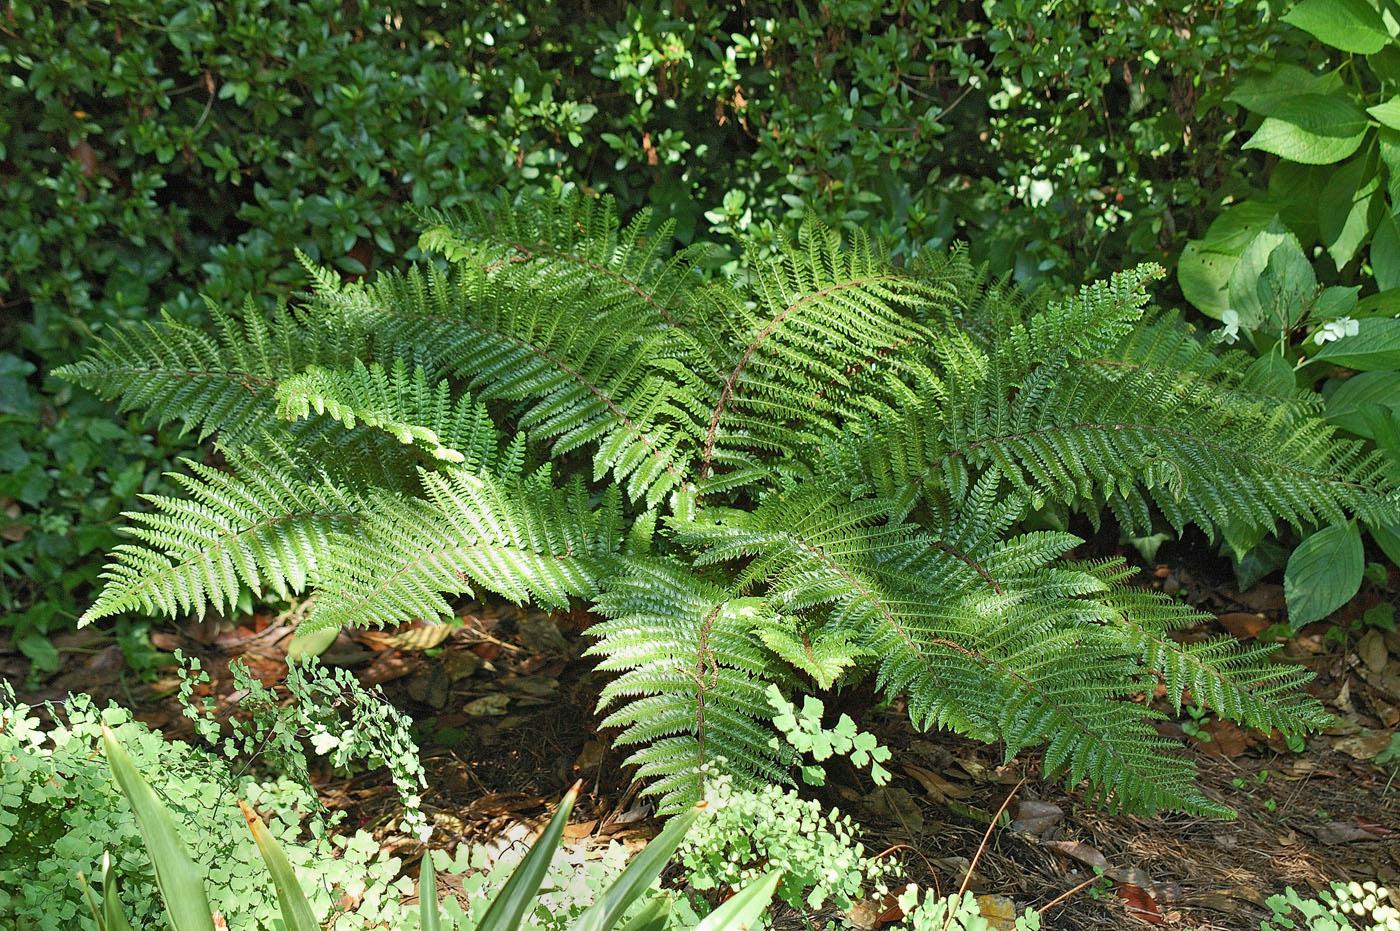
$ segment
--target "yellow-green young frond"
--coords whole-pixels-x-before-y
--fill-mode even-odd
[[[1106,282],[1097,282],[1084,286],[1078,294],[1066,300],[1053,302],[1006,329],[997,341],[997,350],[1024,372],[1030,372],[1042,363],[1056,359],[1086,359],[1111,350],[1132,332],[1141,319],[1150,298],[1145,285],[1165,276],[1165,269],[1155,264],[1142,264],[1133,269],[1115,274]]]
[[[830,689],[845,675],[871,657],[870,651],[861,645],[855,634],[838,626],[817,622],[806,625],[801,618],[788,615],[776,615],[755,628],[756,635],[776,656],[797,670],[810,676],[819,689]]]
[[[359,524],[363,503],[325,478],[308,478],[288,461],[271,458],[243,460],[229,473],[184,460],[191,474],[171,473],[184,497],[146,496],[152,510],[125,513],[130,523],[123,531],[137,542],[118,545],[103,575],[104,584],[96,600],[83,616],[82,624],[127,611],[175,616],[183,612],[199,614],[208,609],[232,609],[243,590],[282,597],[303,591],[318,582],[333,533]]]
[[[312,366],[303,373],[287,379],[277,388],[277,413],[286,420],[297,420],[324,414],[352,429],[359,423],[390,435],[400,443],[420,447],[436,461],[459,464],[473,471],[488,466],[495,457],[499,439],[484,406],[463,393],[455,399],[446,379],[431,387],[423,367],[414,367],[411,374],[406,363],[399,358],[388,371],[379,362],[367,366],[357,358],[349,367],[330,369]]]
[[[160,321],[115,331],[82,361],[60,368],[54,373],[87,388],[105,399],[116,399],[124,410],[139,410],[157,424],[179,421],[202,439],[218,430],[222,444],[230,447],[259,436],[273,415],[273,395],[280,381],[312,364],[347,359],[356,342],[352,337],[312,325],[282,305],[266,316],[249,301],[240,316],[234,316],[211,304],[208,309],[214,321],[214,335],[180,323],[163,314]]]
[[[414,342],[433,346],[436,358],[483,402],[504,401],[517,403],[516,422],[532,439],[549,442],[556,457],[581,448],[591,448],[597,478],[610,473],[631,497],[654,505],[685,482],[700,430],[693,411],[701,406],[657,363],[676,355],[675,343],[686,338],[676,330],[660,328],[630,307],[598,308],[586,283],[551,279],[542,281],[513,266],[488,275],[464,265],[451,275],[435,267],[415,268],[406,275],[381,275],[372,286],[349,286],[334,299],[335,311],[363,321],[378,344],[397,345]]]
[[[580,482],[556,489],[546,469],[529,478],[509,480],[453,467],[440,472],[420,472],[425,497],[406,499],[386,494],[373,497],[355,533],[338,535],[331,550],[316,605],[307,622],[314,626],[391,626],[415,619],[431,619],[451,616],[451,597],[472,594],[477,586],[519,603],[532,600],[547,607],[564,608],[571,597],[592,596],[620,545],[616,496],[594,507]]]
[[[754,630],[772,618],[763,602],[706,581],[675,562],[632,557],[620,562],[595,602],[595,609],[607,619],[589,629],[598,640],[587,652],[602,657],[598,669],[620,674],[603,689],[599,710],[613,709],[601,726],[621,728],[618,745],[638,746],[627,762],[637,767],[637,777],[649,783],[643,793],[659,796],[662,813],[682,812],[703,798],[701,766],[707,762],[721,764],[745,786],[788,782],[787,757],[766,722],[773,715],[764,693],[768,683],[779,678]]]
[[[569,282],[588,288],[592,306],[603,312],[627,307],[629,314],[669,324],[685,323],[703,280],[690,263],[696,249],[672,252],[674,222],[653,223],[650,210],[640,210],[628,225],[622,225],[613,199],[572,192],[556,196],[528,196],[519,203],[489,202],[452,213],[430,211],[423,216],[427,225],[418,243],[423,251],[442,255],[453,263],[471,263],[491,273],[510,265],[513,271],[524,271],[523,279],[541,282]]]

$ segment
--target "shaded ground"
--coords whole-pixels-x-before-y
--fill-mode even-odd
[[[1314,689],[1337,717],[1336,725],[1295,753],[1280,741],[1205,718],[1166,728],[1189,744],[1207,793],[1241,812],[1236,822],[1219,822],[1174,815],[1144,818],[1106,813],[1049,784],[1036,783],[1032,756],[1002,768],[998,749],[943,735],[913,733],[898,703],[882,709],[864,689],[844,693],[840,707],[894,750],[894,783],[879,791],[851,767],[837,768],[824,792],[864,826],[866,847],[899,859],[907,878],[950,892],[960,885],[997,809],[1011,795],[1007,817],[991,834],[968,887],[1039,908],[1062,899],[1045,914],[1047,928],[1119,928],[1142,924],[1205,929],[1255,929],[1266,897],[1286,886],[1317,888],[1334,879],[1373,879],[1400,886],[1400,758],[1376,765],[1400,722],[1400,635],[1359,624],[1364,611],[1381,602],[1382,590],[1371,587],[1339,614],[1288,642],[1286,653],[1318,673]],[[504,606],[472,604],[449,636],[442,627],[342,635],[324,659],[353,668],[366,684],[378,684],[416,720],[430,782],[423,803],[435,822],[434,847],[519,835],[542,816],[575,778],[586,784],[569,837],[641,841],[654,829],[607,734],[598,735],[593,710],[601,681],[581,658],[586,614],[550,618]],[[168,678],[144,685],[124,670],[120,650],[89,630],[62,641],[74,668],[28,697],[60,697],[67,689],[95,692],[135,707],[143,718],[173,735],[188,734]],[[156,648],[197,654],[215,677],[214,692],[228,698],[227,661],[240,658],[268,683],[280,680],[288,623],[259,615],[235,625],[196,624],[152,635]],[[1283,608],[1280,587],[1266,583],[1241,596],[1212,574],[1218,567],[1167,564],[1144,577],[1221,618],[1187,636],[1218,634],[1222,626],[1239,636],[1265,636]],[[346,778],[319,774],[322,798],[411,858],[419,842],[390,833],[396,797],[381,773]],[[0,673],[13,676],[16,664],[0,655]],[[869,922],[882,909],[875,902],[860,920]]]

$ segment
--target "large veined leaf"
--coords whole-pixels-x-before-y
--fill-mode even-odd
[[[1305,164],[1331,164],[1349,157],[1360,147],[1369,124],[1366,114],[1346,98],[1338,95],[1306,94],[1279,104],[1273,115],[1268,117],[1245,145],[1244,149],[1260,149],[1288,160]]]
[[[1284,587],[1291,628],[1295,630],[1327,616],[1351,599],[1360,588],[1364,567],[1364,550],[1357,525],[1352,521],[1323,529],[1308,536],[1294,551],[1287,562]]]
[[[1400,96],[1395,96],[1380,104],[1367,108],[1367,113],[1384,126],[1394,129],[1400,129]]]
[[[1184,296],[1193,305],[1207,315],[1217,319],[1230,307],[1228,285],[1232,270],[1239,260],[1239,255],[1207,249],[1203,243],[1191,241],[1183,248],[1177,267],[1178,282]]]
[[[1359,436],[1370,438],[1370,425],[1363,412],[1370,406],[1377,405],[1400,412],[1400,371],[1372,371],[1358,374],[1345,380],[1327,397],[1326,416],[1329,421]]]
[[[1391,39],[1379,12],[1366,0],[1303,0],[1282,17],[1284,21],[1306,31],[1325,44],[1343,51],[1365,54],[1374,54],[1390,43]]]
[[[1239,82],[1226,99],[1251,111],[1265,116],[1270,115],[1284,102],[1304,94],[1328,94],[1341,89],[1343,85],[1340,75],[1337,71],[1315,74],[1299,66],[1285,63],[1275,65],[1265,72],[1247,77]]]
[[[1400,319],[1386,318],[1369,318],[1358,321],[1359,329],[1357,333],[1325,344],[1314,358],[1361,371],[1390,370],[1400,368]]]
[[[1386,555],[1393,563],[1400,564],[1400,523],[1390,525],[1366,525],[1372,538]]]
[[[1315,284],[1312,271],[1295,236],[1276,220],[1253,238],[1240,256],[1229,277],[1227,291],[1229,307],[1238,313],[1241,326],[1247,330],[1257,328],[1273,317],[1277,309],[1277,291],[1293,291],[1309,282],[1299,282],[1297,286],[1275,288],[1272,283],[1275,269],[1291,269],[1290,277],[1310,279]],[[1280,254],[1286,261],[1274,262],[1275,254]]]
[[[1335,171],[1323,190],[1318,208],[1319,234],[1335,264],[1340,268],[1348,264],[1356,254],[1369,233],[1381,205],[1376,195],[1380,186],[1380,180],[1372,162],[1363,155],[1353,159]]]
[[[1382,217],[1372,238],[1369,256],[1378,287],[1383,291],[1400,286],[1400,231],[1392,215],[1387,215]]]

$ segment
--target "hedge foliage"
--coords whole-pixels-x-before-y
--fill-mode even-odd
[[[1188,235],[1200,235],[1215,206],[1210,190],[1242,186],[1261,156],[1240,152],[1232,133],[1243,111],[1225,100],[1234,70],[1266,53],[1282,27],[1245,0],[1069,0],[1051,5],[1038,0],[831,0],[821,6],[758,1],[739,7],[710,0],[574,3],[365,3],[354,0],[10,0],[0,11],[0,332],[0,624],[42,668],[58,664],[47,634],[69,625],[113,538],[113,520],[136,492],[158,488],[160,470],[185,444],[175,435],[147,435],[110,427],[110,413],[45,374],[119,321],[151,316],[162,305],[181,318],[201,317],[200,292],[223,305],[250,293],[272,302],[302,284],[295,248],[356,276],[415,256],[408,205],[454,206],[488,192],[575,185],[614,194],[625,210],[647,201],[672,219],[682,242],[773,236],[767,216],[787,224],[811,206],[834,225],[859,226],[915,248],[968,238],[975,257],[1027,281],[1072,282],[1145,257],[1170,261]]]

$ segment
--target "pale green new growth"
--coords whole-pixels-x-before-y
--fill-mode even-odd
[[[279,595],[315,589],[314,624],[390,624],[451,614],[454,599],[484,590],[553,607],[584,599],[601,617],[590,652],[616,677],[602,695],[607,718],[666,811],[679,811],[702,795],[700,766],[721,760],[743,785],[787,779],[793,759],[773,741],[767,685],[827,687],[870,671],[885,692],[904,694],[913,722],[1003,743],[1008,756],[1040,747],[1044,769],[1114,805],[1224,813],[1193,786],[1193,769],[1158,732],[1141,697],[1161,681],[1178,706],[1185,695],[1242,724],[1299,733],[1325,720],[1302,671],[1229,639],[1182,645],[1170,635],[1201,617],[1163,597],[1128,588],[1122,563],[1077,561],[1073,534],[1023,529],[1030,511],[1110,513],[1136,533],[1160,524],[1246,538],[1283,522],[1305,527],[1356,515],[1377,524],[1400,519],[1396,488],[1378,455],[1335,437],[1304,392],[1254,383],[1237,357],[1218,355],[1181,319],[1149,309],[1146,287],[1161,271],[1145,265],[1050,304],[984,280],[959,251],[897,269],[868,241],[843,242],[814,221],[738,280],[707,280],[644,215],[624,228],[607,202],[574,195],[430,219],[420,246],[436,259],[359,284],[316,269],[304,307],[235,317],[217,312],[214,337],[166,322],[124,333],[63,374],[104,395],[215,437],[230,470],[191,466],[184,499],[157,498],[134,522],[88,620],[130,610],[172,614],[231,606],[244,589]]]

